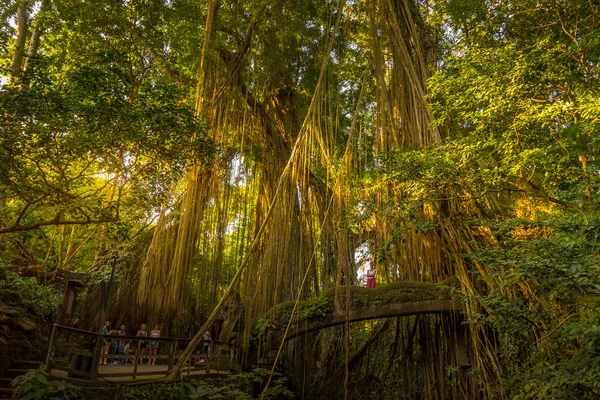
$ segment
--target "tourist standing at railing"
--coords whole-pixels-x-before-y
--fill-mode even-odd
[[[140,350],[140,365],[144,365],[143,360],[141,357],[142,356],[146,353],[146,342],[142,339],[139,346]],[[146,324],[142,324],[140,329],[137,333],[136,336],[141,337],[146,337],[148,336],[148,332],[146,330]]]
[[[123,340],[119,340],[118,343],[118,350],[117,354],[125,354],[124,349],[125,344]],[[118,336],[126,336],[126,326],[121,324],[120,328],[117,333]],[[126,364],[126,359],[124,358],[120,358],[122,359],[118,359],[118,364],[122,365]]]
[[[112,354],[119,354],[119,340],[115,339],[112,339],[109,341],[110,345],[110,349],[109,353]],[[118,330],[110,330],[108,335],[115,337],[118,335]],[[111,362],[112,365],[116,365],[118,362],[118,358],[113,358],[112,357]]]
[[[159,343],[158,341],[151,341],[149,345],[149,354],[152,355],[156,356],[158,351]],[[160,333],[159,326],[160,325],[156,324],[151,332],[150,337],[153,338],[158,338],[160,337]],[[156,357],[152,357],[150,360],[150,365],[155,365],[156,359]]]
[[[106,338],[103,338],[102,346],[101,351],[101,355],[105,355],[109,354],[110,347],[111,341]],[[110,321],[105,321],[100,333],[105,336],[109,335],[110,327]],[[100,365],[107,365],[109,359],[105,358],[101,358],[100,361]]]
[[[203,337],[203,341],[202,354],[209,358],[210,355],[210,349],[212,340],[210,331],[206,331]],[[204,358],[201,358],[199,362],[204,362]]]
[[[127,341],[124,346],[123,349],[123,354],[128,355],[132,354],[131,347],[131,341]],[[129,360],[128,358],[124,358],[123,361],[123,365],[127,365]]]

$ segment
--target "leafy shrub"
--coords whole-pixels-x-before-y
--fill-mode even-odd
[[[258,388],[262,389],[266,383],[270,374],[270,370],[262,369],[255,369],[249,372],[231,375],[223,379],[206,379],[160,384],[152,384],[126,387],[123,392],[123,399],[129,400],[146,399],[176,400],[181,399],[232,400],[246,400],[255,399],[253,391]],[[263,399],[291,399],[295,396],[286,386],[287,379],[282,377],[278,374],[274,374],[274,378],[269,387],[264,394]]]
[[[560,332],[554,342],[562,342],[563,349],[568,346],[573,347],[572,351],[563,352],[562,359],[549,359],[546,353],[548,346],[538,349],[532,358],[538,355],[538,360],[531,367],[507,382],[507,387],[515,392],[514,400],[570,399],[600,399],[600,328],[599,324],[574,323],[567,326]]]
[[[122,398],[126,400],[147,399],[159,399],[163,400],[188,398],[187,395],[186,385],[179,382],[173,382],[175,383],[153,384],[130,386],[125,387],[122,393]]]
[[[59,290],[53,286],[47,286],[41,285],[37,279],[32,277],[21,277],[16,273],[9,270],[6,265],[0,264],[0,301],[21,306],[28,311],[46,318],[51,319],[56,315],[57,310],[57,306],[60,302],[61,294]]]
[[[13,394],[13,398],[25,400],[73,400],[86,399],[79,388],[64,381],[53,381],[49,380],[46,374],[40,371],[32,370],[24,375],[17,377],[12,383],[16,390]]]
[[[262,389],[266,384],[271,373],[270,370],[262,368],[256,368],[251,371],[237,374],[229,376],[226,380],[231,386],[238,387],[247,392],[251,392],[252,388],[257,385]],[[287,378],[281,376],[280,374],[274,373],[272,382],[261,398],[266,399],[281,399],[288,398],[290,399],[294,397],[293,393],[286,387]]]
[[[522,400],[553,399],[600,399],[600,315],[595,295],[600,287],[600,264],[598,243],[595,239],[599,224],[564,218],[558,224],[555,220],[537,221],[514,220],[497,223],[493,227],[501,246],[487,246],[469,257],[484,265],[499,286],[476,298],[487,312],[471,315],[471,322],[491,327],[498,334],[499,356],[504,373],[502,385],[509,398]],[[525,282],[530,291],[525,293],[515,289]]]
[[[299,311],[299,315],[300,319],[311,320],[315,320],[323,317],[329,313],[331,308],[328,299],[320,297],[307,301]]]
[[[277,327],[272,318],[260,318],[257,322],[256,326],[253,332],[253,336],[261,340],[266,339],[271,330],[276,329]]]

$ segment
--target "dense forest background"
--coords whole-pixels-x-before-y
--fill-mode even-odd
[[[400,281],[439,282],[455,276],[460,284],[454,296],[465,305],[461,316],[427,315],[353,324],[297,339],[286,345],[283,362],[297,397],[456,398],[580,399],[600,397],[600,327],[594,294],[600,289],[600,157],[600,6],[593,0],[464,0],[290,1],[184,0],[62,1],[2,0],[0,13],[0,314],[5,322],[16,318],[16,309],[26,309],[37,323],[0,327],[0,344],[6,346],[18,331],[54,321],[63,290],[55,278],[66,271],[90,276],[79,300],[77,323],[82,329],[96,329],[104,319],[136,329],[138,324],[160,322],[164,336],[193,336],[211,317],[244,326],[283,301],[312,298],[333,287],[343,312],[341,280],[364,286],[364,269],[369,260],[376,261],[379,285]],[[471,366],[461,366],[457,351],[465,340]],[[253,334],[246,329],[237,342],[244,349]]]

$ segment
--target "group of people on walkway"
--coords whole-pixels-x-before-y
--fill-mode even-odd
[[[110,336],[121,337],[127,336],[126,325],[121,325],[119,330],[111,330],[111,326],[110,321],[106,320],[100,332],[103,336],[104,335],[101,352],[102,355],[108,355],[112,354],[119,355],[130,355],[135,353],[135,345],[132,344],[132,340],[127,340],[115,338],[110,338]],[[150,365],[155,365],[159,347],[159,342],[153,339],[160,338],[160,332],[159,325],[155,324],[153,330],[148,333],[146,327],[143,323],[135,336],[144,338],[148,336],[148,340],[143,340],[139,341],[139,355],[148,359],[146,364],[144,362],[144,358],[140,358],[140,365]],[[127,365],[130,358],[124,357],[113,358],[109,364],[109,357],[100,359],[100,365]]]

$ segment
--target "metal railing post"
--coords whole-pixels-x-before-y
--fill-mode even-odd
[[[206,356],[206,372],[210,374],[211,364],[212,344],[209,340]]]
[[[52,369],[52,364],[54,353],[54,343],[56,335],[57,325],[53,323],[53,328],[51,334],[48,350],[46,358],[45,367],[45,372],[50,373]]]
[[[96,339],[93,358],[92,363],[92,365],[90,373],[90,379],[93,380],[97,378],[98,374],[101,351],[104,335],[100,334],[97,334]]]
[[[175,353],[177,349],[177,339],[173,339],[175,340],[171,342],[169,358],[167,372],[167,374],[169,374],[173,367],[174,363]]]
[[[139,364],[140,354],[141,341],[138,337],[138,339],[136,339],[136,350],[134,360],[134,366],[132,379],[135,379],[137,374],[138,364]]]

